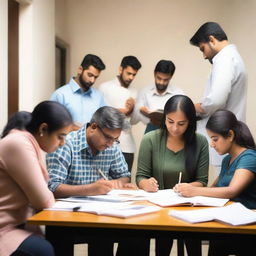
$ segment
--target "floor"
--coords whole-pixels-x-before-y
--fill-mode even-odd
[[[87,245],[85,244],[78,244],[80,245],[75,245],[75,256],[86,256],[87,254]],[[202,250],[202,256],[207,256],[208,252],[208,246],[207,242],[203,241]],[[177,254],[177,244],[175,240],[173,246],[170,256],[176,256]],[[150,256],[155,256],[154,247],[154,239],[151,239],[150,254]],[[185,255],[187,255],[186,252]],[[116,250],[116,245],[115,248]]]

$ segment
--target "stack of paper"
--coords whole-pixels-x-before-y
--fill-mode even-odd
[[[183,197],[178,194],[171,189],[166,189],[155,192],[147,192],[143,190],[121,190],[115,189],[104,195],[88,196],[77,196],[60,199],[60,200],[72,202],[87,202],[91,201],[114,202],[140,201],[146,200],[151,202],[162,207],[180,205],[185,204],[205,206],[223,206],[230,200],[228,199],[217,198],[200,196],[193,197],[187,198],[189,197]]]
[[[151,202],[160,206],[164,207],[169,206],[184,205],[203,206],[214,206],[216,207],[223,206],[230,200],[228,199],[218,198],[201,196],[189,197],[183,197],[176,193],[170,193],[169,195],[165,195],[162,197],[156,197],[148,200]]]
[[[78,203],[63,201],[57,201],[52,208],[47,208],[46,210],[69,211],[85,212],[92,213],[99,215],[113,216],[116,217],[125,218],[140,215],[159,211],[161,208],[157,206],[142,205],[138,205],[132,204],[129,202],[122,203],[106,202],[92,202],[92,201],[85,203]]]
[[[176,210],[170,210],[169,213],[170,216],[177,218],[190,223],[194,223],[212,221],[214,220],[217,221],[232,225],[244,225],[256,222],[256,212],[250,210],[241,204],[239,203],[234,203],[232,204],[224,207],[195,210],[184,211]]]
[[[139,201],[146,200],[153,194],[147,192],[143,190],[130,190],[114,189],[112,190],[106,194],[102,195],[88,196],[75,196],[61,199],[59,199],[63,201],[78,202],[98,201],[113,202],[118,202],[135,201]]]

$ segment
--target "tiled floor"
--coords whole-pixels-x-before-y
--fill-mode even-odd
[[[85,244],[81,244],[79,245],[75,245],[75,256],[87,256],[87,245]],[[208,250],[208,244],[205,242],[203,242],[202,249],[202,256],[207,256]],[[173,246],[170,256],[176,256],[177,254],[177,244],[175,239]],[[155,244],[153,243],[156,242],[152,239],[151,239],[150,256],[155,256],[154,248]],[[185,255],[187,255],[186,252]],[[116,246],[115,247],[116,249]]]

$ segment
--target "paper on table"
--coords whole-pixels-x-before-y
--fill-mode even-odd
[[[121,203],[99,202],[92,202],[87,204],[83,203],[78,204],[78,203],[67,202],[61,201],[57,201],[54,206],[50,208],[45,209],[47,210],[68,211],[73,211],[82,212],[94,213],[94,214],[110,216],[124,218],[155,212],[160,210],[161,208],[157,206],[142,205],[138,205],[132,204],[129,202]]]
[[[210,221],[216,220],[215,221],[221,222],[232,225],[244,225],[256,222],[256,212],[250,210],[241,204],[239,203],[233,203],[233,204],[226,206],[217,208],[213,208],[205,209],[184,211],[176,210],[171,210],[169,211],[169,215],[190,223],[194,223]]]
[[[84,208],[85,209],[92,210],[105,209],[110,208],[121,207],[133,203],[131,202],[124,202],[120,203],[112,202],[101,202],[93,201],[89,200],[88,202],[82,201],[84,202],[78,202],[60,201],[56,201],[54,205],[52,207],[44,209],[46,210],[65,211],[74,211],[74,209],[76,209],[75,211],[79,211]]]
[[[154,197],[148,200],[151,202],[158,205],[163,206],[161,207],[180,205],[184,204],[188,205],[188,204],[196,206],[216,206],[216,207],[220,206],[224,206],[229,200],[229,199],[218,198],[201,196],[189,197],[183,197],[176,193],[172,190],[164,191],[166,190],[163,190],[162,194],[160,189],[159,194],[158,194]]]
[[[104,195],[86,196],[77,196],[60,199],[60,200],[64,201],[77,202],[99,201],[112,202],[116,202],[135,201],[139,201],[146,200],[151,197],[154,193],[150,193],[143,190],[130,190],[114,189]]]

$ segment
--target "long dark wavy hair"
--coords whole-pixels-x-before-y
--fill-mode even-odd
[[[184,95],[175,95],[170,98],[166,103],[164,109],[164,117],[162,121],[161,127],[162,131],[162,135],[168,134],[168,131],[165,122],[167,114],[181,110],[185,115],[188,121],[188,125],[187,129],[183,135],[184,139],[185,164],[185,167],[191,181],[195,178],[196,168],[196,162],[194,156],[194,152],[195,154],[197,146],[196,139],[196,121],[197,123],[196,115],[196,111],[192,100],[188,97]]]

